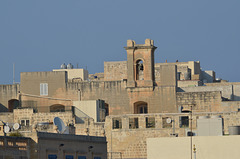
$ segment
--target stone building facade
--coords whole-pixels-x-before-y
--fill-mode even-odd
[[[61,159],[70,158],[75,159],[79,158],[82,159],[86,158],[99,159],[107,159],[107,145],[106,138],[104,137],[85,136],[81,135],[71,135],[51,133],[41,132],[36,132],[32,134],[31,138],[27,137],[20,137],[0,136],[0,158],[7,159],[49,159],[56,158]]]
[[[99,73],[91,74],[86,78],[88,71],[80,70],[75,69],[71,71],[65,69],[46,72],[25,72],[21,73],[21,83],[14,85],[0,85],[0,112],[10,111],[14,113],[0,113],[0,120],[7,120],[20,123],[24,120],[31,125],[43,122],[51,123],[48,128],[37,127],[37,131],[54,132],[52,121],[55,116],[59,117],[67,124],[72,123],[74,126],[74,133],[79,135],[100,136],[106,136],[108,143],[108,151],[112,155],[119,154],[124,158],[146,158],[146,139],[154,137],[167,137],[176,135],[185,137],[190,130],[196,131],[196,122],[199,116],[207,116],[220,115],[224,122],[224,134],[228,134],[228,126],[234,126],[239,125],[240,95],[240,83],[221,82],[215,80],[215,73],[212,71],[205,71],[201,70],[199,61],[180,62],[168,63],[154,63],[154,52],[157,48],[152,39],[146,39],[144,44],[137,44],[132,40],[128,40],[125,48],[127,56],[127,61],[108,62],[104,62],[104,73]],[[88,101],[91,100],[99,100],[104,101],[105,111],[107,116],[104,123],[95,121],[89,118],[84,118],[82,123],[78,123],[76,119],[77,113],[73,111],[74,104],[83,101]],[[174,123],[167,123],[168,118],[174,119]],[[190,121],[190,114],[193,118],[192,125],[186,121]],[[31,126],[30,133],[24,135],[30,136],[33,130]],[[81,72],[78,76],[77,72]]]
[[[188,112],[182,113],[158,113],[138,114],[116,115],[107,116],[104,123],[96,122],[90,118],[86,118],[83,123],[76,123],[74,112],[59,112],[41,113],[33,112],[33,109],[26,108],[24,109],[15,109],[10,117],[8,112],[0,115],[0,119],[9,119],[8,122],[23,123],[22,120],[29,120],[29,125],[23,125],[19,132],[25,136],[30,137],[35,140],[37,139],[35,135],[36,131],[39,132],[56,133],[53,123],[53,119],[57,116],[61,118],[65,124],[72,128],[71,134],[90,136],[106,137],[107,143],[108,154],[114,158],[122,157],[123,158],[147,158],[147,138],[170,137],[184,137],[189,136],[189,133],[193,132],[194,136],[198,136],[198,128],[197,121],[203,117],[210,118],[218,118],[222,120],[222,135],[230,135],[229,127],[240,125],[240,114],[238,111],[232,112],[198,112],[193,110],[193,113]],[[42,123],[48,123],[48,125],[42,125]],[[172,121],[168,122],[169,118]]]
[[[238,90],[238,83],[218,83],[218,85],[211,85],[207,83],[203,86],[203,81],[208,81],[210,77],[205,79],[206,73],[201,70],[199,61],[180,62],[168,63],[154,63],[154,52],[157,48],[152,39],[146,39],[144,44],[137,44],[132,40],[128,40],[125,48],[127,53],[127,61],[107,62],[104,63],[104,73],[90,75],[87,79],[88,72],[83,69],[75,69],[71,70],[65,69],[61,69],[48,72],[21,72],[21,85],[1,85],[0,92],[2,95],[0,100],[1,104],[1,111],[12,111],[12,108],[23,107],[36,107],[40,108],[44,111],[49,111],[48,107],[56,108],[60,106],[73,106],[73,101],[90,100],[95,100],[100,99],[105,101],[105,108],[109,115],[126,114],[151,113],[179,113],[179,106],[184,107],[192,103],[197,111],[219,111],[226,110],[226,107],[222,107],[222,101],[228,100],[231,101],[238,101],[240,94]],[[234,107],[230,104],[229,111],[232,107],[235,112],[239,106]],[[214,82],[215,75],[211,77]],[[226,86],[230,89],[225,89]]]

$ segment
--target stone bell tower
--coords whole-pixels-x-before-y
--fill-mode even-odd
[[[123,47],[126,49],[127,53],[127,87],[152,87],[154,83],[155,79],[154,72],[154,52],[157,47],[154,46],[154,41],[150,39],[146,39],[144,44],[136,44],[135,41],[131,40],[127,40],[127,47]]]

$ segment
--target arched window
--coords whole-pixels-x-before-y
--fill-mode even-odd
[[[134,104],[134,114],[144,114],[148,113],[148,104],[146,102],[140,101],[135,103]]]
[[[14,109],[18,108],[20,104],[19,105],[19,100],[16,99],[12,99],[8,101],[8,108],[9,112],[13,112],[13,108]]]
[[[144,80],[144,68],[143,61],[142,60],[138,60],[136,63],[136,80]]]
[[[65,112],[65,106],[60,104],[55,104],[51,106],[50,107],[50,112]]]

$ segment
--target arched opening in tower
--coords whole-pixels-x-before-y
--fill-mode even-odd
[[[136,80],[144,80],[144,68],[143,61],[142,60],[138,60],[136,63]]]

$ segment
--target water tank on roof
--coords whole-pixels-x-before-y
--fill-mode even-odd
[[[67,67],[64,62],[61,66],[61,69],[66,69]]]
[[[67,66],[67,69],[73,69],[73,66],[70,62]]]

